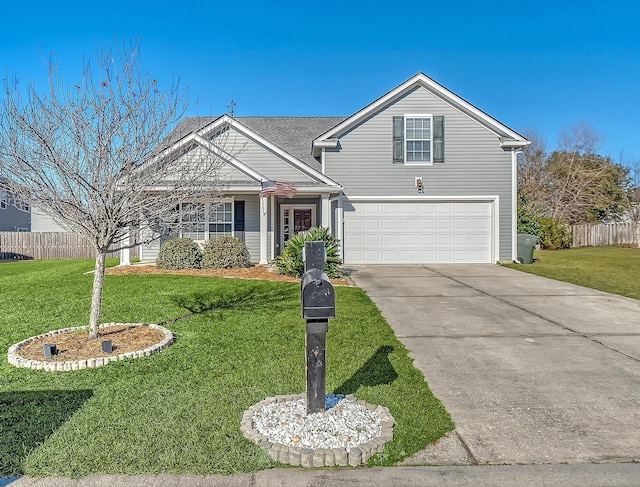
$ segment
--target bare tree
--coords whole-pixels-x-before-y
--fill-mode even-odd
[[[561,133],[559,149],[551,153],[545,153],[544,142],[533,130],[526,134],[532,144],[524,150],[519,160],[518,188],[520,199],[519,203],[526,205],[526,209],[533,214],[546,216],[558,221],[574,224],[613,218],[624,212],[627,184],[627,170],[607,157],[595,153],[604,137],[584,123],[579,123]]]
[[[196,143],[193,138],[171,139],[183,148],[177,154],[162,150],[168,143],[167,136],[187,107],[186,93],[176,82],[163,92],[158,81],[140,71],[139,44],[131,43],[128,47],[100,48],[95,57],[95,67],[89,59],[84,61],[80,79],[69,87],[63,83],[54,54],[49,64],[49,90],[40,94],[33,84],[22,90],[16,78],[5,80],[6,95],[0,106],[0,174],[5,175],[7,188],[21,199],[29,202],[61,224],[84,237],[94,245],[96,256],[89,326],[91,338],[98,337],[106,256],[107,252],[139,244],[128,238],[129,229],[147,222],[170,225],[179,220],[180,203],[204,196],[216,197],[219,188],[218,175],[222,150],[209,139],[199,138],[200,145],[209,146],[206,151],[191,150]]]
[[[531,143],[523,148],[518,157],[518,164],[517,185],[520,205],[526,205],[527,210],[535,214],[543,214],[548,208],[548,196],[550,184],[546,168],[546,164],[548,155],[546,151],[546,141],[542,135],[534,129],[527,129],[522,133]]]

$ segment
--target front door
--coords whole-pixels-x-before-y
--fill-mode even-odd
[[[293,236],[309,229],[315,225],[315,206],[311,205],[281,205],[281,226],[282,250],[288,240]]]

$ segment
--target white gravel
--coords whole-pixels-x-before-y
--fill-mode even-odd
[[[306,414],[306,399],[269,404],[256,411],[253,416],[254,427],[271,442],[285,445],[311,449],[322,448],[345,448],[348,453],[350,449],[381,435],[381,420],[380,415],[340,395],[328,394],[326,402],[327,408],[325,413]]]

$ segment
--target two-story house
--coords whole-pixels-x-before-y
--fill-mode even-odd
[[[419,73],[349,117],[207,117],[187,118],[175,132],[181,134],[166,152],[169,156],[180,151],[209,151],[217,135],[224,130],[227,146],[242,148],[238,153],[226,157],[219,177],[223,199],[195,201],[196,215],[182,223],[180,235],[204,241],[215,235],[235,235],[245,240],[253,260],[265,264],[279,254],[290,237],[313,226],[327,227],[341,240],[344,264],[401,263],[491,263],[516,259],[516,153],[529,142],[522,136],[423,74]],[[155,259],[161,240],[157,239],[141,249],[142,260]]]

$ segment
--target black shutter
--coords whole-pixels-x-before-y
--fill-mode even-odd
[[[404,117],[400,116],[393,116],[393,164],[404,164]]]
[[[444,163],[444,116],[434,116],[433,147],[433,163]]]
[[[241,240],[244,241],[245,223],[245,201],[234,201],[234,235]]]

